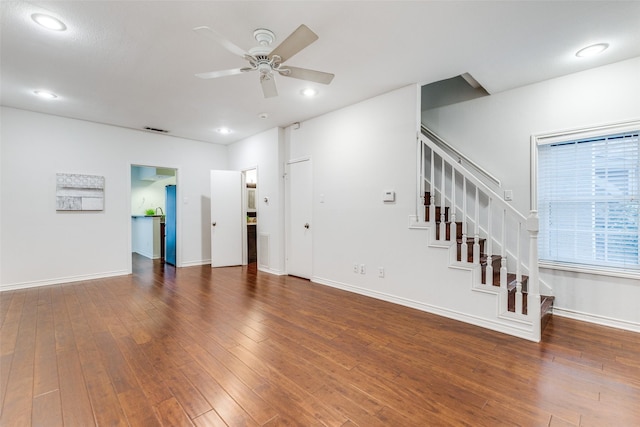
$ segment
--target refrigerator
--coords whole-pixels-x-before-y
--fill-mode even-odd
[[[165,262],[175,266],[176,264],[176,185],[166,185],[166,191],[165,206],[166,210],[165,221]]]

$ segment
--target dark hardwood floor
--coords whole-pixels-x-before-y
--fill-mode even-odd
[[[237,426],[318,425],[341,426],[430,426],[451,425],[490,426],[640,426],[640,334],[554,317],[544,332],[543,342],[537,344],[396,305],[322,286],[297,278],[268,275],[246,267],[212,269],[206,266],[179,269],[134,257],[134,275],[0,293],[0,346],[1,426]]]

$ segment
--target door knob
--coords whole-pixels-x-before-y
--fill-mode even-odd
[[[217,223],[218,222],[212,222],[212,226],[215,227]]]
[[[305,229],[309,229],[310,227],[309,223],[305,223],[304,227]]]

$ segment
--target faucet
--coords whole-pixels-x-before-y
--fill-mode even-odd
[[[163,215],[164,217],[164,213],[162,208],[161,207],[157,207],[155,211],[156,215],[158,214],[158,208],[160,211],[162,216]]]

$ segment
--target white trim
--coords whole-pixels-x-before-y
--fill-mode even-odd
[[[311,157],[309,156],[303,156],[305,157],[294,158],[296,159],[291,159],[286,162],[286,165],[289,165],[302,162],[311,160]]]
[[[288,274],[286,272],[279,270],[270,268],[258,267],[258,271],[280,276]]]
[[[538,180],[538,144],[536,136],[532,135],[530,139],[530,210],[538,211],[537,178]]]
[[[561,308],[554,306],[553,309],[553,314],[558,316],[600,325],[634,332],[640,333],[640,323],[636,322],[632,322],[624,320],[611,318],[606,316],[601,316],[582,312],[569,309]]]
[[[205,260],[185,261],[183,261],[181,267],[192,267],[206,265],[210,265],[211,263],[211,259],[205,259]]]
[[[488,329],[536,342],[539,342],[533,335],[533,324],[519,320],[515,322],[511,319],[502,318],[501,321],[495,321],[471,315],[458,311],[413,300],[363,288],[314,276],[312,276],[311,281],[319,284],[366,296],[426,312]]]
[[[611,133],[621,133],[640,130],[640,120],[631,120],[633,121],[628,121],[591,127],[559,131],[542,134],[532,135],[532,138],[535,138],[537,145],[545,145],[564,141],[568,139],[584,139],[607,135]]]
[[[586,274],[590,274],[632,279],[640,279],[640,270],[636,271],[628,270],[621,268],[609,267],[593,265],[587,265],[568,263],[564,263],[549,261],[539,261],[539,268],[566,271]]]
[[[131,274],[125,270],[118,270],[116,271],[99,273],[83,275],[63,277],[52,279],[48,279],[1,285],[0,288],[0,292],[4,291],[30,288],[43,286],[56,285],[82,281],[101,279],[119,276],[123,276]]]

